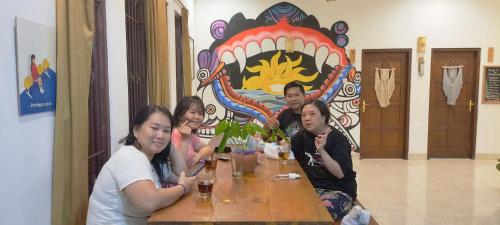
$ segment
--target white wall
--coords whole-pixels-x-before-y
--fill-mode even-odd
[[[496,13],[500,8],[500,1],[496,0],[380,0],[359,0],[355,1],[343,0],[328,2],[321,0],[288,0],[307,13],[313,15],[320,21],[320,26],[329,28],[336,21],[343,20],[347,22],[349,26],[348,36],[350,41],[346,49],[356,49],[356,69],[361,70],[361,49],[400,48],[413,48],[410,102],[410,121],[409,154],[426,154],[427,150],[428,115],[428,101],[429,97],[431,48],[481,48],[481,59],[480,84],[482,84],[483,70],[487,57],[487,47],[494,47],[497,52],[493,64],[500,64],[500,14]],[[246,18],[254,19],[265,9],[281,1],[275,0],[197,0],[195,6],[195,55],[201,50],[209,47],[213,40],[209,32],[210,25],[214,20],[221,19],[228,21],[235,13],[242,12]],[[478,130],[476,140],[476,154],[495,154],[500,155],[500,148],[494,141],[500,126],[500,105],[485,105],[478,102]],[[416,41],[418,36],[426,36],[428,43],[427,51],[425,57],[425,73],[422,77],[418,75],[416,61]],[[359,129],[353,132],[359,142]],[[480,90],[479,99],[483,96]]]
[[[106,5],[108,60],[109,91],[110,105],[110,125],[111,147],[113,154],[119,147],[118,141],[128,133],[128,95],[127,72],[126,43],[125,0],[107,0]],[[190,13],[189,17],[190,21],[189,26],[190,34],[194,29],[194,20],[193,16],[194,12],[194,0],[166,0],[168,3],[167,14],[169,32],[169,51],[170,66],[169,71],[172,77],[170,83],[171,99],[175,99],[176,88],[175,77],[175,49],[171,46],[175,46],[174,17],[174,10],[180,14],[180,8],[182,4],[188,9]],[[170,107],[173,112],[175,105],[173,102]]]
[[[176,59],[177,59],[175,50],[175,14],[182,15],[181,10],[184,6],[189,10],[188,18],[188,22],[189,36],[194,38],[192,34],[194,29],[194,0],[166,0],[168,3],[167,12],[168,34],[169,58],[169,70],[170,78],[169,82],[170,92],[170,104],[169,109],[173,112],[175,108],[176,104],[177,95],[176,90],[177,92],[176,73]]]
[[[110,124],[111,146],[113,154],[119,147],[118,141],[128,133],[128,95],[127,72],[126,43],[125,0],[107,0],[106,5],[107,33],[108,55],[109,96],[110,100]],[[175,47],[174,16],[175,10],[180,14],[181,5],[184,5],[189,11],[189,28],[192,34],[194,23],[193,13],[194,15],[194,0],[166,0],[168,4],[167,12],[169,41],[169,67],[170,73],[172,77],[170,80],[170,92],[171,99],[175,99],[176,94],[175,71]],[[170,108],[172,112],[175,106],[172,100]]]
[[[128,131],[129,118],[128,111],[128,86],[127,73],[126,40],[125,6],[125,0],[106,0],[106,12],[108,64],[109,90],[110,120],[111,153],[114,153],[119,147],[118,141],[127,135]]]
[[[0,100],[2,104],[0,112],[0,150],[0,178],[2,179],[0,187],[0,224],[19,225],[32,224],[49,225],[51,221],[52,166],[53,147],[54,113],[50,112],[24,116],[18,116],[18,97],[15,52],[15,42],[14,33],[15,17],[19,17],[55,28],[55,0],[18,0],[16,1],[0,1],[0,7],[3,11],[0,15],[0,66],[1,70],[0,79]]]

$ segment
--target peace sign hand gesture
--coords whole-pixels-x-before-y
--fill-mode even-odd
[[[331,130],[331,128],[328,128],[324,133],[316,136],[315,139],[315,145],[318,151],[324,150],[324,146],[325,147],[328,135]]]
[[[187,136],[191,135],[193,129],[188,125],[189,121],[187,119],[186,121],[182,122],[178,128],[179,133],[184,136]]]

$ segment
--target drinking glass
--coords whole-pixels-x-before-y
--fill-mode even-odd
[[[231,161],[232,173],[232,177],[236,179],[241,179],[243,176],[244,156],[244,152],[242,152],[242,150],[233,149],[233,152],[231,152]]]
[[[215,172],[217,165],[217,159],[214,155],[207,157],[204,161],[205,165],[205,169],[207,173],[215,173]]]
[[[290,146],[288,145],[278,145],[278,154],[279,162],[284,165],[286,165],[288,162],[289,157],[290,153]]]
[[[200,198],[205,199],[210,198],[211,196],[214,183],[214,177],[212,173],[204,172],[206,173],[199,173],[196,178],[197,182],[198,189]]]

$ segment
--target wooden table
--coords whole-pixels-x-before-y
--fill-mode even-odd
[[[298,163],[294,160],[290,161],[288,165],[280,165],[279,160],[266,159],[264,164],[256,167],[255,173],[244,175],[243,181],[234,180],[231,175],[231,166],[230,162],[219,161],[216,170],[216,179],[211,199],[205,200],[200,199],[197,188],[193,186],[191,192],[170,206],[157,211],[148,219],[148,224],[189,224],[193,223],[242,224],[255,224],[266,223],[289,224],[333,224],[333,220],[328,212],[319,199],[314,189]],[[273,180],[270,176],[290,172],[301,174],[301,178],[296,180]]]

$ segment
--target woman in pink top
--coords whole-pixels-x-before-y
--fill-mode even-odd
[[[187,165],[191,166],[202,160],[212,154],[213,150],[196,135],[196,130],[199,128],[203,121],[204,115],[204,105],[201,99],[197,96],[185,96],[180,101],[176,107],[174,112],[173,119],[174,123],[173,124],[174,128],[172,132],[172,143],[175,150],[179,151],[186,161]]]

